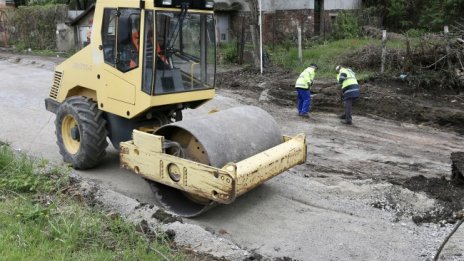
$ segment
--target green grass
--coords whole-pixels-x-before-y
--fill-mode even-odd
[[[15,51],[24,54],[36,56],[49,57],[57,57],[68,58],[70,57],[77,52],[77,51],[73,49],[67,52],[59,52],[51,50],[36,50],[32,49],[30,50],[28,49],[30,48],[23,44],[16,44],[15,47],[16,45]]]
[[[0,260],[164,260],[166,256],[170,260],[184,260],[186,256],[171,249],[170,244],[161,233],[154,235],[148,235],[137,232],[136,227],[119,217],[108,216],[95,208],[91,208],[61,192],[65,189],[72,189],[66,176],[62,174],[65,170],[58,168],[50,168],[47,161],[38,161],[24,155],[18,155],[11,150],[9,146],[0,144]]]
[[[28,54],[39,56],[50,57],[57,57],[68,58],[77,52],[75,50],[71,50],[65,53],[63,52],[58,52],[50,50],[30,50],[32,51]]]
[[[161,237],[150,240],[141,235],[136,231],[134,226],[125,222],[120,218],[112,219],[100,213],[86,209],[72,201],[64,202],[59,200],[48,206],[18,197],[7,197],[0,205],[0,251],[4,260],[163,260],[160,253],[172,260],[180,260],[184,258],[180,255],[174,255],[167,242],[163,242]]]
[[[284,68],[298,73],[305,69],[312,63],[316,63],[319,67],[318,78],[335,79],[336,75],[335,71],[335,67],[341,63],[342,57],[354,52],[358,51],[366,46],[373,45],[381,46],[381,40],[369,38],[353,38],[326,42],[308,47],[303,49],[303,61],[300,63],[298,56],[298,50],[296,46],[287,45],[276,46],[275,49],[269,48],[271,55],[271,60],[276,64]],[[390,50],[401,50],[406,48],[406,41],[402,40],[392,39],[387,42],[387,48]],[[365,80],[371,78],[379,69],[378,70],[356,71],[358,80]],[[417,47],[420,43],[420,38],[410,38],[411,48]]]
[[[297,47],[286,48],[280,47],[276,47],[274,51],[271,52],[271,57],[272,61],[286,69],[289,69],[295,72],[300,72],[306,68],[312,63],[315,63],[319,65],[318,77],[330,79],[336,77],[335,68],[340,62],[340,57],[360,49],[371,44],[379,44],[381,41],[367,38],[356,38],[354,39],[345,39],[312,46],[303,50],[303,59],[302,64],[298,58],[298,51]],[[359,78],[368,76],[371,72],[357,72]]]
[[[23,154],[15,154],[9,146],[3,145],[0,148],[0,190],[8,190],[20,193],[49,193],[58,190],[68,182],[66,176],[60,174],[66,170],[55,167],[50,167],[47,161],[43,160],[35,160]]]

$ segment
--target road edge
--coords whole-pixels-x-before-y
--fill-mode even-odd
[[[230,240],[220,237],[206,230],[201,226],[189,223],[184,223],[181,217],[166,212],[157,206],[141,203],[134,199],[112,190],[104,186],[79,176],[76,172],[72,172],[69,177],[79,190],[80,194],[88,204],[100,206],[109,213],[119,214],[126,221],[139,226],[144,230],[156,232],[157,231],[163,231],[169,236],[178,247],[183,248],[198,254],[204,255],[223,260],[250,260],[254,259],[254,254],[242,248]]]

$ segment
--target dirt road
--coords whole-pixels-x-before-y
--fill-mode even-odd
[[[286,134],[306,133],[308,140],[308,160],[306,164],[290,170],[240,198],[232,204],[213,209],[198,218],[185,221],[199,224],[206,229],[233,241],[245,249],[252,251],[265,259],[289,260],[426,260],[432,257],[442,240],[452,230],[452,212],[463,206],[461,201],[450,199],[456,205],[446,205],[445,200],[428,192],[427,188],[450,176],[449,153],[463,149],[464,139],[461,135],[432,128],[377,118],[355,117],[355,126],[341,126],[335,114],[315,112],[309,120],[300,119],[292,107],[277,106],[266,98],[267,93],[265,86],[259,96],[247,92],[220,88],[216,98],[199,110],[186,112],[186,118],[193,118],[214,108],[222,109],[243,104],[254,104],[263,107],[274,116]],[[32,57],[19,59],[0,55],[0,140],[10,142],[15,148],[59,162],[60,158],[55,142],[53,116],[44,109],[43,99],[48,95],[54,61]],[[78,172],[82,176],[99,182],[116,191],[144,202],[153,203],[153,197],[144,181],[131,173],[119,169],[117,152],[109,150],[102,166],[92,171]],[[464,230],[460,229],[443,251],[444,260],[464,260]],[[440,187],[464,196],[464,189],[443,182]],[[415,186],[407,188],[410,183],[424,186],[423,192]]]

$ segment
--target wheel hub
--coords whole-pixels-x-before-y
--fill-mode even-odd
[[[77,126],[76,126],[72,128],[71,131],[71,138],[76,141],[80,141],[80,134],[79,130]]]
[[[63,143],[67,151],[71,154],[75,154],[79,151],[80,145],[80,133],[78,124],[76,120],[70,115],[66,115],[63,119],[62,125],[61,128],[61,133],[63,141]]]

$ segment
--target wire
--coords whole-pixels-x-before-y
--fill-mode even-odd
[[[437,261],[444,247],[452,236],[457,231],[464,221],[464,219],[460,219],[462,220],[457,224],[453,230],[445,239],[439,248],[434,258],[434,261]]]
[[[166,140],[164,143],[164,149],[171,149],[170,154],[177,157],[184,158],[185,158],[185,154],[183,149],[181,145],[177,142]]]

